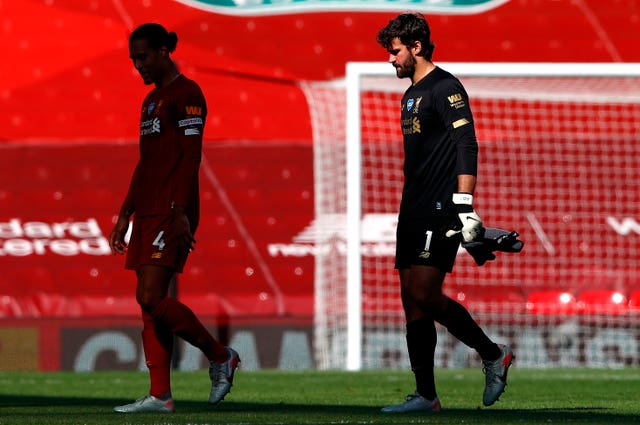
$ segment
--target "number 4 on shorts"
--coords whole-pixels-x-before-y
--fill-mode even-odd
[[[163,238],[164,231],[160,231],[155,239],[152,244],[153,246],[157,246],[160,251],[162,251],[163,250],[165,246],[165,242]]]

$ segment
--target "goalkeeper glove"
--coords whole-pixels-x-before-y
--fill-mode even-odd
[[[518,253],[522,251],[525,242],[518,239],[519,234],[516,230],[510,232],[502,229],[494,228],[485,228],[484,235],[480,238],[473,242],[467,243],[465,242],[461,244],[474,259],[476,263],[480,266],[484,265],[487,261],[496,260],[495,251],[513,253]]]
[[[458,213],[458,216],[462,226],[460,230],[449,230],[446,235],[450,237],[456,234],[461,233],[464,242],[467,243],[472,242],[482,237],[484,233],[484,228],[481,220],[472,207],[473,195],[466,193],[454,193],[452,199]]]

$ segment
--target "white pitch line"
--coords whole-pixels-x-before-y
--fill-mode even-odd
[[[124,6],[120,0],[112,0],[112,4],[113,4],[116,10],[129,30],[132,31],[134,26],[134,22],[130,14],[129,14]]]
[[[546,251],[551,255],[555,255],[555,250],[553,245],[548,237],[544,231],[541,225],[533,213],[527,213],[526,217],[531,225],[538,238],[541,242]]]
[[[285,310],[284,306],[283,295],[266,262],[260,253],[256,243],[244,224],[240,215],[235,208],[215,174],[210,166],[203,152],[202,157],[202,170],[205,176],[215,189],[222,203],[229,213],[231,218],[235,225],[241,236],[247,244],[250,252],[264,276],[275,297],[277,312],[280,315],[284,314]]]

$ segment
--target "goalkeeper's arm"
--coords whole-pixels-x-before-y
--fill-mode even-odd
[[[458,233],[462,234],[463,241],[468,243],[478,239],[482,236],[484,229],[482,222],[480,218],[475,211],[473,207],[473,194],[475,189],[476,179],[476,175],[464,174],[458,175],[458,192],[453,194],[453,202],[456,208],[462,226],[460,230],[451,230],[447,232],[447,236],[452,236]]]

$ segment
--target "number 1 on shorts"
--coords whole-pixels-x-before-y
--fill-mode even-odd
[[[427,230],[426,233],[426,240],[425,244],[424,251],[429,251],[430,245],[432,238],[433,231],[429,230]]]

